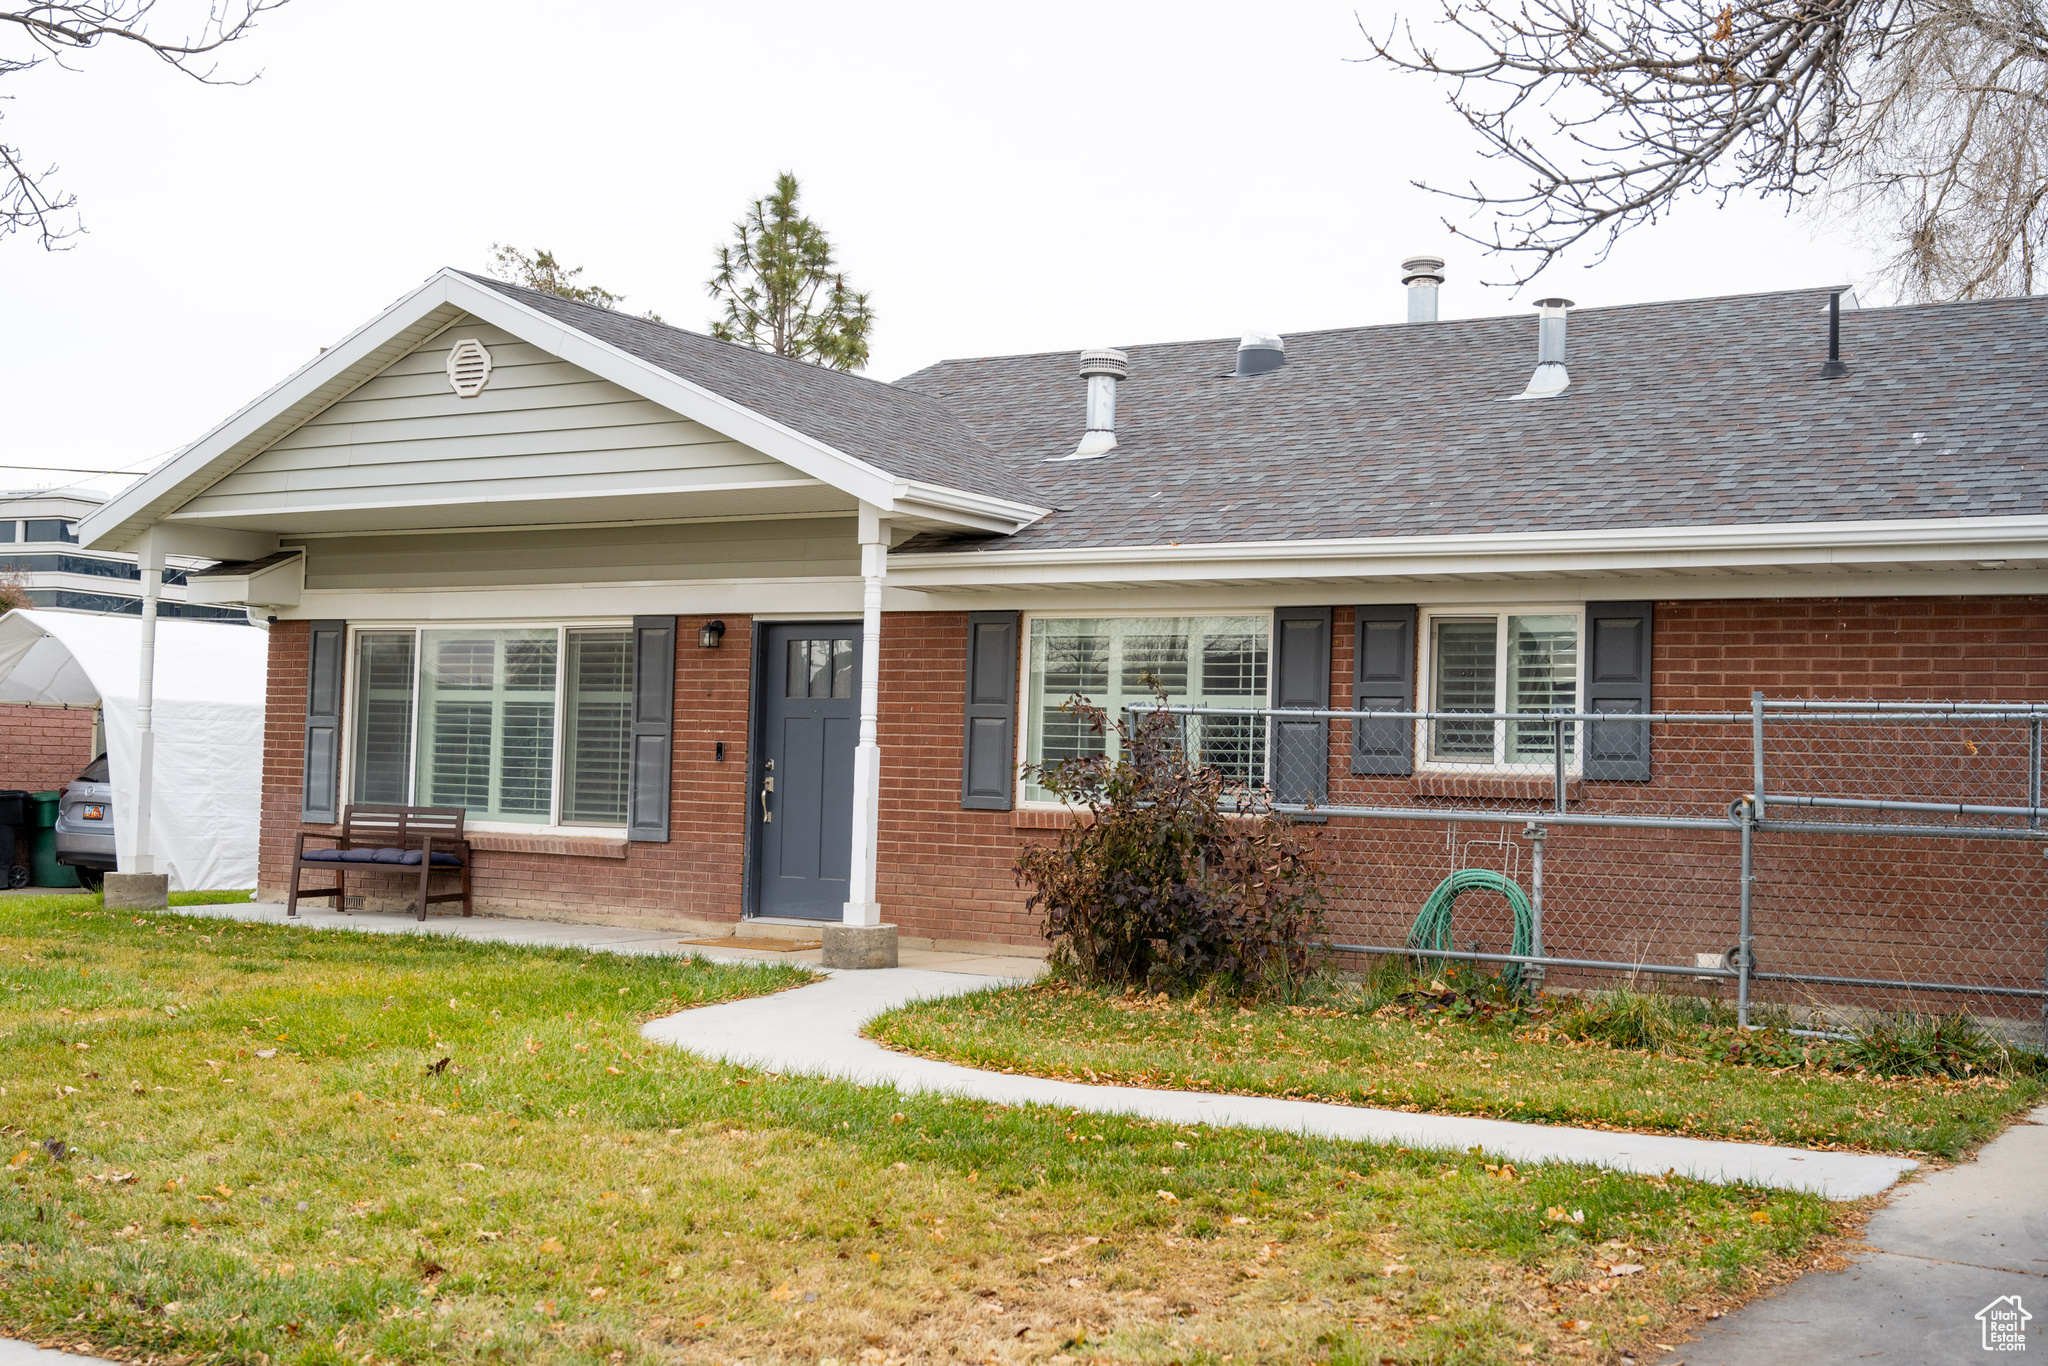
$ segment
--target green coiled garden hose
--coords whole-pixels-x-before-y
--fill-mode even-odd
[[[1464,892],[1483,889],[1501,893],[1508,901],[1515,917],[1510,954],[1531,955],[1533,942],[1533,907],[1519,884],[1489,869],[1462,869],[1443,880],[1425,902],[1409,933],[1407,947],[1449,951],[1456,950],[1453,935],[1453,909],[1456,899]],[[1502,978],[1511,984],[1519,982],[1523,975],[1521,964],[1509,964]]]

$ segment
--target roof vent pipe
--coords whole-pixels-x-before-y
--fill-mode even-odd
[[[1432,256],[1415,256],[1402,261],[1402,281],[1408,290],[1408,323],[1438,321],[1438,288],[1444,281],[1444,259]]]
[[[1115,424],[1117,386],[1128,374],[1128,356],[1124,351],[1108,348],[1095,348],[1081,353],[1079,374],[1087,381],[1085,434],[1075,452],[1066,459],[1087,459],[1107,454],[1116,447]]]
[[[1538,363],[1523,393],[1512,397],[1519,399],[1529,399],[1553,396],[1563,391],[1569,383],[1565,362],[1566,311],[1573,306],[1573,301],[1561,298],[1547,298],[1536,302],[1539,311],[1539,352]]]
[[[1237,351],[1236,367],[1232,377],[1241,378],[1262,375],[1281,369],[1285,361],[1285,342],[1278,334],[1252,331],[1246,333],[1241,340]]]
[[[1829,345],[1828,356],[1817,377],[1822,380],[1833,380],[1846,377],[1849,373],[1849,366],[1841,359],[1840,346],[1840,325],[1841,295],[1840,291],[1829,294]]]

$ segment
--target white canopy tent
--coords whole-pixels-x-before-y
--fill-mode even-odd
[[[254,887],[257,873],[267,642],[266,632],[252,627],[172,619],[156,623],[151,849],[155,871],[168,873],[171,890]],[[123,869],[135,866],[138,746],[137,697],[141,623],[137,618],[38,610],[17,610],[0,617],[0,702],[48,706],[101,706],[113,781],[117,856]]]

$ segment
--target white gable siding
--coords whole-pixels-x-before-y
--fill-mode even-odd
[[[186,504],[179,514],[195,520],[282,511],[313,514],[338,510],[556,498],[629,497],[637,493],[757,489],[818,490],[818,481],[467,315]],[[472,337],[484,342],[493,360],[488,386],[473,399],[455,395],[446,374],[447,355],[458,341]],[[851,502],[835,495],[827,507]]]

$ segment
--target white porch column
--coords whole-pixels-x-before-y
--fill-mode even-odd
[[[142,591],[137,698],[137,786],[135,796],[135,855],[121,871],[151,875],[156,872],[151,846],[151,824],[153,789],[153,695],[156,633],[164,557],[155,537],[145,537],[137,550]]]
[[[879,811],[880,755],[878,742],[879,662],[881,643],[881,605],[891,525],[872,505],[862,503],[859,513],[859,536],[863,582],[863,635],[860,688],[860,724],[854,771],[853,821],[849,901],[844,905],[843,922],[847,926],[864,927],[881,925],[881,909],[876,898],[876,858]]]

